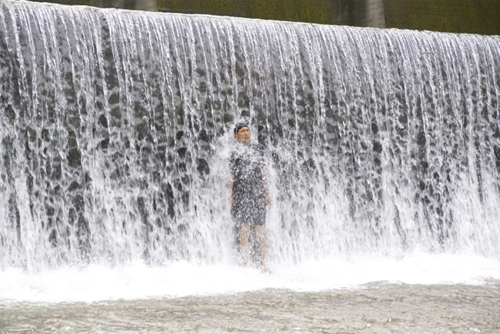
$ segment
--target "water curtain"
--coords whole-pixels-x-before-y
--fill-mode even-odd
[[[149,13],[5,1],[0,4],[0,231],[1,267],[43,268],[90,263],[120,264],[139,259],[155,265],[181,260],[218,264],[235,262],[235,243],[227,196],[228,154],[233,147],[232,126],[241,119],[250,122],[255,141],[264,145],[273,203],[267,222],[271,262],[289,262],[372,253],[400,256],[408,252],[467,252],[500,257],[500,131],[500,37],[393,30],[383,30],[205,16]]]

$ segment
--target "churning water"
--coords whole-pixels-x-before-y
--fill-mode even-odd
[[[0,3],[0,312],[4,331],[104,332],[165,331],[221,332],[258,331],[404,332],[431,332],[427,326],[434,321],[446,333],[500,330],[498,315],[500,269],[500,37],[342,27],[217,17],[135,12],[6,1]],[[239,266],[228,202],[228,156],[233,147],[232,126],[243,118],[251,124],[254,141],[264,145],[273,203],[267,222],[271,276]],[[296,325],[289,321],[282,309],[292,307]],[[377,307],[392,311],[392,317],[375,311]],[[346,314],[328,313],[333,306]],[[201,315],[191,320],[183,311]],[[412,302],[424,305],[418,311],[412,308]],[[155,310],[149,317],[139,310]],[[143,314],[142,322],[132,315]]]

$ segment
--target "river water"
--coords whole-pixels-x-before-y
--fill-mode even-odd
[[[189,263],[177,263],[170,266],[153,268],[141,263],[119,268],[93,266],[85,268],[67,268],[30,275],[18,270],[10,270],[0,274],[0,328],[3,333],[251,333],[497,333],[500,329],[499,311],[500,295],[500,268],[497,260],[455,255],[440,256],[416,255],[401,259],[390,260],[378,258],[351,259],[303,264],[299,266],[281,266],[274,264],[272,275],[257,270],[231,266],[194,265]]]
[[[227,295],[198,296],[170,299],[143,299],[128,301],[124,300],[93,303],[60,303],[56,304],[20,303],[0,310],[2,329],[5,333],[223,333],[420,333],[498,333],[500,326],[498,318],[498,302],[500,298],[500,287],[498,283],[491,282],[484,285],[416,285],[373,283],[351,290],[333,290],[322,292],[298,292],[272,289]]]

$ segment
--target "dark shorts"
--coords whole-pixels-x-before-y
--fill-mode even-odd
[[[238,224],[242,224],[249,223],[253,226],[260,225],[264,225],[266,218],[266,205],[260,201],[243,201],[233,203],[231,210],[231,214],[233,218]]]

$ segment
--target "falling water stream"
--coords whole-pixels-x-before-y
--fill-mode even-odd
[[[345,27],[206,16],[135,12],[2,0],[0,14],[0,332],[103,332],[218,332],[439,333],[500,332],[500,41],[499,37]],[[228,201],[229,155],[235,146],[231,128],[240,120],[249,122],[255,143],[263,144],[272,200],[266,223],[271,275],[240,266]]]

